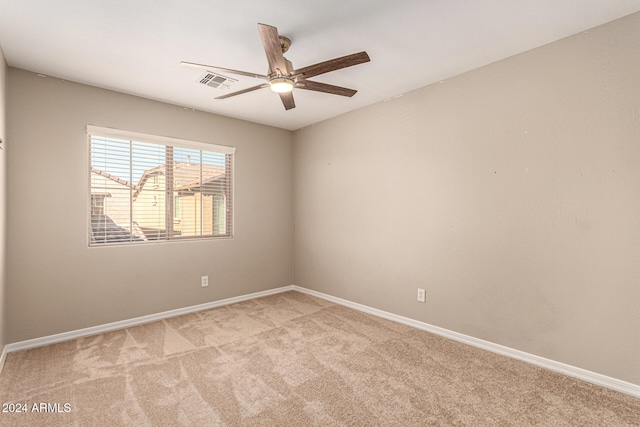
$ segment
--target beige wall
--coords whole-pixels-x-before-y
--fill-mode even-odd
[[[6,169],[7,143],[6,120],[7,66],[2,48],[0,45],[0,137],[2,141],[0,153],[0,350],[1,352],[7,342],[5,332],[5,320],[6,306],[5,302],[6,260],[6,254],[5,250],[6,242]]]
[[[8,127],[11,148],[8,165],[8,195],[7,342],[14,342],[174,309],[292,284],[293,221],[292,216],[292,134],[287,131],[204,113],[57,79],[40,77],[30,72],[9,68]],[[235,163],[235,235],[234,239],[155,243],[146,245],[88,248],[88,155],[86,128],[87,124],[237,147]],[[200,275],[209,275],[209,288],[200,288]],[[56,185],[42,187],[43,181]]]
[[[604,26],[384,102],[298,131],[294,135],[295,284],[627,381],[640,385],[640,80],[640,54],[640,13]],[[416,303],[416,288],[426,288],[427,303]]]

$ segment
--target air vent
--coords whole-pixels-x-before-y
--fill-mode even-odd
[[[213,88],[220,89],[229,89],[233,83],[237,82],[237,80],[220,75],[208,72],[200,76],[199,83]]]

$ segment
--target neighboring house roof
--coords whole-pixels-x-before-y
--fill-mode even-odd
[[[107,215],[93,215],[91,221],[91,226],[92,230],[91,237],[91,242],[96,244],[103,243],[119,242],[146,241],[144,234],[135,223],[133,224],[134,228],[134,234],[125,228],[118,225]]]
[[[135,185],[129,182],[107,172],[101,170],[94,167],[91,167],[91,172],[111,180],[117,183],[133,189],[138,190],[138,186]]]
[[[173,177],[174,184],[173,188],[176,191],[199,188],[203,184],[210,183],[225,176],[225,167],[203,164],[183,162],[174,162]],[[138,183],[135,188],[136,191],[133,196],[135,200],[145,185],[148,179],[155,175],[166,175],[166,165],[162,165],[144,171]],[[202,173],[202,181],[199,174]]]

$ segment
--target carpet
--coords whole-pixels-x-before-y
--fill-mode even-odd
[[[640,426],[640,399],[636,398],[380,318],[301,293],[292,291],[79,339],[8,354],[0,382],[0,395],[4,412],[0,413],[0,425],[105,426],[490,426]]]

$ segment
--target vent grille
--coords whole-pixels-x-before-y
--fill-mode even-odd
[[[228,77],[213,73],[208,72],[200,76],[199,83],[213,88],[220,89],[229,89],[233,83],[237,82],[237,80]]]

